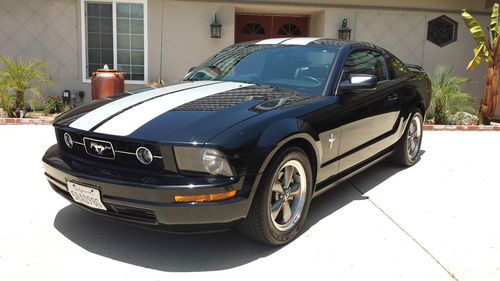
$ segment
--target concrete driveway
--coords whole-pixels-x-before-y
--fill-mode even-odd
[[[134,227],[88,213],[70,204],[50,189],[43,176],[41,157],[46,148],[56,142],[51,126],[0,126],[0,184],[1,188],[0,221],[0,280],[174,280],[227,279],[232,278],[262,280],[279,277],[284,279],[317,276],[330,280],[500,280],[500,164],[500,132],[425,132],[423,147],[424,153],[419,164],[409,169],[400,169],[385,161],[358,175],[348,182],[314,200],[305,228],[298,240],[279,248],[270,248],[247,240],[234,231],[224,233],[186,236],[168,234]]]

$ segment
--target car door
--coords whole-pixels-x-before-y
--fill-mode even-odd
[[[348,80],[351,74],[368,74],[377,76],[378,83],[375,89],[348,91],[337,91],[340,100],[342,116],[342,125],[340,129],[341,138],[339,150],[339,172],[347,169],[373,156],[389,146],[392,142],[392,138],[388,139],[397,127],[399,112],[400,111],[399,98],[392,85],[389,79],[386,61],[383,54],[377,50],[367,49],[355,50],[348,55],[345,61],[341,81]]]

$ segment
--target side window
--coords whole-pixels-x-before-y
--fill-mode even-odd
[[[393,55],[389,54],[387,58],[390,77],[391,79],[395,79],[403,76],[407,74],[408,72],[406,65]]]
[[[385,61],[384,57],[380,53],[372,51],[366,50],[364,51],[356,51],[350,54],[346,59],[344,66],[344,71],[342,81],[347,80],[351,74],[366,74],[375,75],[378,79],[378,81],[383,81],[388,80],[387,69],[386,71]]]

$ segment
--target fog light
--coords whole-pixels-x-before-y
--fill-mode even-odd
[[[235,197],[236,193],[236,191],[235,190],[223,193],[210,194],[202,195],[176,196],[175,197],[175,202],[178,203],[183,203],[202,202],[208,202],[221,201],[229,199]]]
[[[72,138],[68,133],[64,133],[64,141],[67,147],[71,149],[72,147],[73,149],[73,142]]]
[[[150,150],[144,147],[139,147],[136,151],[136,156],[139,161],[143,164],[147,165],[151,163],[153,160],[153,156]]]

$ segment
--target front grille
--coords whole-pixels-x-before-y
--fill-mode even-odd
[[[164,171],[164,167],[159,147],[146,143],[132,142],[86,135],[79,133],[65,131],[60,129],[56,129],[56,133],[60,149],[66,155],[76,158],[84,159],[96,164],[96,166],[107,166],[122,167],[137,170],[153,172],[160,172]],[[142,164],[137,158],[135,154],[136,150],[141,146],[149,149],[155,157],[149,165]],[[108,144],[108,150],[104,152],[110,155],[101,155],[106,157],[100,157],[95,153],[89,153],[89,144],[88,139],[96,140],[97,143]],[[64,133],[70,133],[74,143],[73,148],[68,148],[64,141]]]

